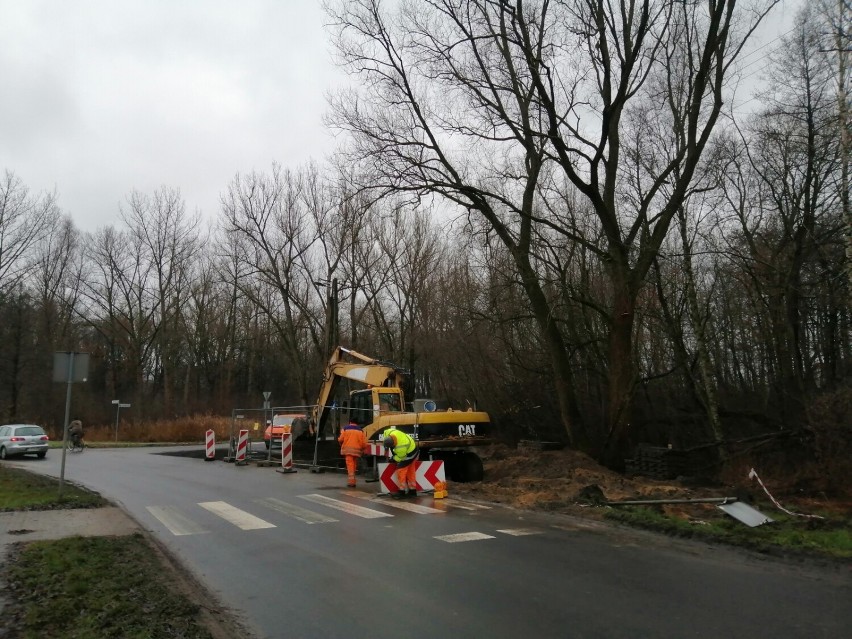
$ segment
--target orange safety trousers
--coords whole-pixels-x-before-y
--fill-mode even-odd
[[[348,478],[348,486],[356,486],[356,480],[355,480],[358,463],[358,457],[354,455],[345,455],[345,461],[347,470]]]
[[[404,467],[396,470],[397,483],[399,484],[401,490],[404,491],[408,489],[416,491],[417,487],[416,476],[416,466],[417,462],[415,461]]]

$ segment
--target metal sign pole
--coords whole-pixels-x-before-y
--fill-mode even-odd
[[[61,499],[64,482],[67,449],[68,435],[68,428],[70,412],[72,381],[74,377],[74,352],[68,353],[67,382],[66,400],[64,421],[61,465],[59,484],[59,496]]]
[[[68,439],[68,429],[70,417],[71,394],[72,384],[76,382],[87,382],[89,359],[89,354],[80,352],[54,352],[53,382],[65,382],[67,386],[65,412],[63,424],[62,451],[62,456],[59,483],[59,496],[61,497],[63,489]]]
[[[130,408],[132,404],[126,403],[121,403],[117,406],[119,411],[121,408]],[[119,422],[118,417],[118,412],[117,412],[116,433],[116,443],[118,440],[118,426]]]
[[[112,401],[112,404],[116,405],[115,431],[115,441],[117,444],[118,438],[119,414],[120,410],[120,400],[117,399]]]

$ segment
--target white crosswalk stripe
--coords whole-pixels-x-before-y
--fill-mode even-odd
[[[369,519],[387,517],[394,517],[391,514],[362,507],[343,501],[334,499],[323,495],[315,494],[310,494],[306,495],[299,495],[300,498],[332,508],[360,517]]]
[[[491,509],[491,507],[489,506],[460,501],[452,498],[444,498],[440,501],[452,507],[470,511]]]
[[[200,502],[198,505],[215,514],[243,530],[252,530],[270,528],[275,528],[275,525],[237,508],[223,501],[215,501],[213,502]]]
[[[268,498],[264,499],[258,499],[254,502],[309,524],[338,522],[338,520],[323,514],[318,513],[274,498]]]
[[[379,499],[357,491],[343,491],[345,495],[356,498],[369,501],[419,514],[428,514],[443,513],[446,511],[414,503],[393,500],[390,498]]]
[[[498,529],[497,532],[513,536],[521,536],[534,535],[541,534],[542,531],[536,529],[526,528],[522,528],[518,529]]]
[[[460,533],[437,536],[433,537],[438,540],[453,543],[491,539],[496,538],[493,536],[478,532],[471,532],[467,533]]]
[[[175,536],[180,536],[209,533],[205,528],[185,516],[176,507],[167,507],[149,506],[145,508]]]

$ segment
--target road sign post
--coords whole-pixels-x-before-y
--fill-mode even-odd
[[[59,495],[61,496],[64,483],[66,457],[71,400],[71,390],[73,382],[83,382],[87,381],[89,362],[89,354],[80,352],[54,352],[53,382],[67,382],[65,413],[63,431],[62,456],[59,483]]]
[[[128,403],[122,403],[117,398],[116,400],[112,400],[112,404],[116,406],[115,434],[115,442],[118,442],[119,417],[120,409],[123,408],[128,408],[132,405]]]

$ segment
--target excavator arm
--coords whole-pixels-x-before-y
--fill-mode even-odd
[[[362,383],[366,386],[389,386],[402,387],[408,372],[390,363],[372,358],[353,350],[338,346],[333,352],[325,368],[316,407],[314,408],[313,421],[317,429],[324,423],[330,408],[328,401],[333,397],[336,386],[341,379],[346,379]]]

